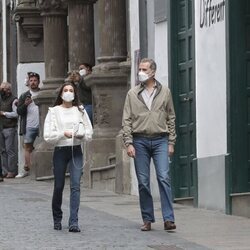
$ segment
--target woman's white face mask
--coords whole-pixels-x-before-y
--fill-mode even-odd
[[[73,92],[67,91],[68,92],[63,92],[61,98],[66,102],[72,102],[74,99],[74,93]]]

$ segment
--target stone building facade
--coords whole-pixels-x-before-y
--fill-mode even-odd
[[[249,30],[250,4],[248,0],[231,1],[227,0],[64,0],[2,0],[2,29],[7,30],[7,36],[3,36],[1,48],[5,48],[0,55],[3,65],[0,75],[17,82],[17,92],[22,93],[25,88],[23,82],[26,71],[35,71],[41,74],[42,81],[42,90],[36,101],[40,107],[40,116],[42,125],[48,107],[53,102],[56,90],[63,81],[68,70],[75,69],[83,60],[95,65],[93,73],[86,78],[86,83],[92,88],[94,109],[94,140],[85,146],[84,185],[91,188],[106,189],[122,193],[137,194],[137,186],[133,163],[127,156],[119,135],[123,104],[127,90],[136,84],[136,76],[140,57],[154,58],[158,66],[156,77],[162,84],[169,86],[172,92],[177,117],[176,124],[178,138],[171,164],[173,195],[176,202],[185,203],[204,208],[218,210],[226,213],[250,217],[249,207],[250,193],[250,102],[249,57],[250,45]],[[36,147],[33,176],[37,179],[52,177],[51,164],[52,149],[43,141],[41,136]],[[154,195],[158,196],[158,187],[152,166],[151,188]],[[18,164],[22,166],[22,159],[20,155]]]
[[[52,147],[43,140],[43,123],[49,106],[53,104],[58,87],[63,83],[68,71],[75,69],[84,61],[94,65],[92,74],[86,78],[86,84],[91,87],[93,95],[94,135],[93,141],[84,145],[85,160],[84,167],[84,183],[85,187],[102,188],[113,190],[122,183],[119,181],[115,184],[116,176],[121,176],[115,167],[117,140],[119,144],[119,151],[118,155],[122,155],[123,147],[120,141],[117,137],[121,128],[121,119],[124,100],[129,85],[130,63],[127,41],[127,1],[121,0],[103,0],[99,1],[93,0],[25,0],[11,1],[7,0],[6,5],[2,1],[2,8],[11,9],[9,16],[13,23],[16,30],[16,47],[17,51],[14,66],[16,70],[16,75],[13,71],[12,76],[16,76],[17,86],[17,96],[26,90],[24,83],[25,74],[29,71],[35,71],[41,75],[41,91],[34,101],[39,105],[40,115],[40,135],[33,156],[33,165],[32,176],[38,180],[52,177]],[[19,158],[19,169],[21,169],[23,160],[21,140],[18,145],[20,149]]]

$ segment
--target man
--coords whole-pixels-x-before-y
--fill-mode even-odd
[[[28,84],[29,90],[23,93],[19,98],[17,108],[17,112],[20,116],[20,133],[23,137],[24,149],[24,153],[25,163],[23,171],[16,176],[18,178],[24,177],[28,175],[31,167],[31,158],[32,152],[34,148],[34,142],[39,133],[39,109],[32,99],[32,97],[36,96],[39,92],[39,88],[40,78],[39,74],[33,72],[29,72],[28,76],[29,80]]]
[[[151,59],[143,58],[140,63],[138,76],[140,84],[130,90],[127,95],[124,107],[122,125],[123,139],[127,149],[127,154],[134,159],[135,168],[138,182],[140,205],[142,218],[144,223],[140,230],[145,231],[151,231],[151,223],[155,222],[153,203],[150,187],[150,160],[153,159],[155,167],[160,194],[163,220],[165,230],[171,230],[176,229],[172,202],[169,172],[169,164],[168,157],[174,153],[174,146],[176,138],[175,127],[175,114],[171,94],[169,88],[160,84],[155,78],[156,68],[156,63]]]
[[[93,122],[92,105],[92,95],[91,88],[85,85],[84,77],[92,73],[92,67],[91,65],[87,63],[84,63],[79,66],[79,72],[80,76],[79,87],[78,86],[79,92],[79,98],[81,102],[82,102],[87,113],[89,117],[92,124],[93,126]]]
[[[1,82],[1,95],[0,112],[0,116],[1,124],[2,128],[0,132],[0,143],[3,175],[7,178],[14,178],[17,173],[17,147],[16,140],[18,115],[17,112],[17,107],[16,107],[18,100],[12,93],[12,85],[8,82]]]

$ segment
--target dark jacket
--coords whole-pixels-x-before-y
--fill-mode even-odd
[[[17,98],[11,94],[10,96],[3,98],[2,99],[0,105],[0,110],[4,112],[13,112],[12,107],[14,100],[17,100]],[[0,121],[2,128],[15,128],[17,125],[17,121],[18,121],[17,117],[15,118],[8,118],[4,116],[1,116]]]
[[[78,86],[78,93],[80,102],[84,105],[88,105],[92,104],[92,95],[91,88],[87,86],[86,85],[85,81],[84,80],[82,76]]]
[[[25,105],[25,99],[30,95],[31,97],[31,94],[29,90],[23,93],[22,93],[18,100],[17,111],[17,112],[20,117],[20,128],[19,133],[20,135],[24,135],[26,132],[27,113],[27,105]]]

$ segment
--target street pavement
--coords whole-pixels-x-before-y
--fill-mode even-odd
[[[26,249],[33,250],[64,250],[84,249],[105,250],[113,249],[118,250],[122,249],[135,250],[176,250],[189,249],[196,250],[211,249],[250,250],[250,219],[234,216],[229,216],[216,211],[212,211],[174,204],[177,228],[175,232],[170,233],[163,230],[163,225],[161,214],[160,203],[155,200],[155,212],[156,222],[152,226],[152,231],[143,233],[139,230],[141,223],[138,196],[120,195],[111,192],[88,189],[82,189],[81,196],[81,203],[79,213],[79,224],[81,228],[81,233],[68,233],[69,199],[69,182],[67,178],[65,187],[63,204],[62,208],[64,213],[62,231],[53,230],[51,207],[51,201],[53,186],[53,181],[35,181],[28,177],[21,179],[6,179],[0,186],[0,250],[22,250]]]

